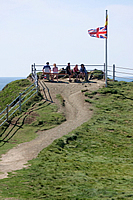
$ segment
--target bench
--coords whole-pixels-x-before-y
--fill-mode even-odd
[[[42,73],[42,77],[43,79],[45,74],[46,76],[46,77],[49,81],[49,76],[46,75],[49,75],[51,76],[58,75],[58,77],[61,76],[68,76],[68,74],[66,73],[56,73],[48,72],[44,72]],[[87,82],[88,78],[88,75],[92,73],[91,72],[87,72],[87,77],[85,78]],[[76,77],[71,77],[74,78]]]

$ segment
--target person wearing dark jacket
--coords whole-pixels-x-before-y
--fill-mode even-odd
[[[73,75],[70,67],[70,63],[69,62],[66,68],[67,73],[69,76],[69,82],[71,82],[71,79]]]

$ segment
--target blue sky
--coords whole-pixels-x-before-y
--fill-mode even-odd
[[[69,61],[72,64],[80,63],[91,64],[103,64],[105,61],[105,41],[102,39],[93,38],[88,35],[87,30],[92,28],[96,28],[105,24],[105,17],[106,10],[107,8],[109,17],[108,36],[108,65],[116,64],[118,66],[132,68],[133,58],[132,54],[133,50],[133,41],[132,37],[133,33],[133,0],[100,0],[102,1],[97,0],[93,1],[89,0],[4,0],[0,0],[0,16],[1,14],[0,23],[0,45],[1,49],[0,58],[0,77],[8,76],[17,77],[27,77],[30,72],[30,67],[32,63],[41,64],[45,64],[47,60],[51,64],[55,63],[60,64],[65,64]]]

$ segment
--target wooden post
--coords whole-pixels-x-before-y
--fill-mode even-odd
[[[31,65],[31,76],[33,82],[33,65]]]
[[[35,71],[36,73],[35,62],[34,64],[34,79],[35,77]]]
[[[115,64],[113,64],[113,81],[115,81]]]
[[[104,64],[104,81],[105,79],[105,62]]]
[[[36,71],[36,67],[35,69],[35,83],[37,90],[37,95],[38,93],[38,79]]]
[[[7,118],[6,116],[8,122],[8,103],[7,105],[7,116],[6,114]]]
[[[19,110],[21,113],[21,93],[19,93]]]

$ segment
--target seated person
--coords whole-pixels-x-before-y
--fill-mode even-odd
[[[56,75],[57,83],[58,81],[58,66],[57,68],[56,63],[54,63],[53,66],[53,73],[52,80],[54,80],[54,73]]]
[[[51,73],[51,67],[49,66],[49,62],[47,62],[45,66],[44,65],[42,72],[43,70],[43,76],[46,72],[46,77],[48,81],[49,79],[49,73]],[[47,75],[47,73],[48,73],[48,74]]]
[[[78,80],[79,76],[79,72],[80,74],[78,67],[78,65],[76,64],[73,70],[74,74],[76,77],[76,82],[78,82],[79,78]]]
[[[85,69],[84,64],[81,64],[80,73],[81,78],[82,77],[83,80],[85,76],[85,80],[88,81],[88,74],[86,68]]]
[[[69,76],[69,82],[71,82],[71,77],[73,76],[72,72],[70,68],[70,64],[69,62],[66,68],[67,73]]]

